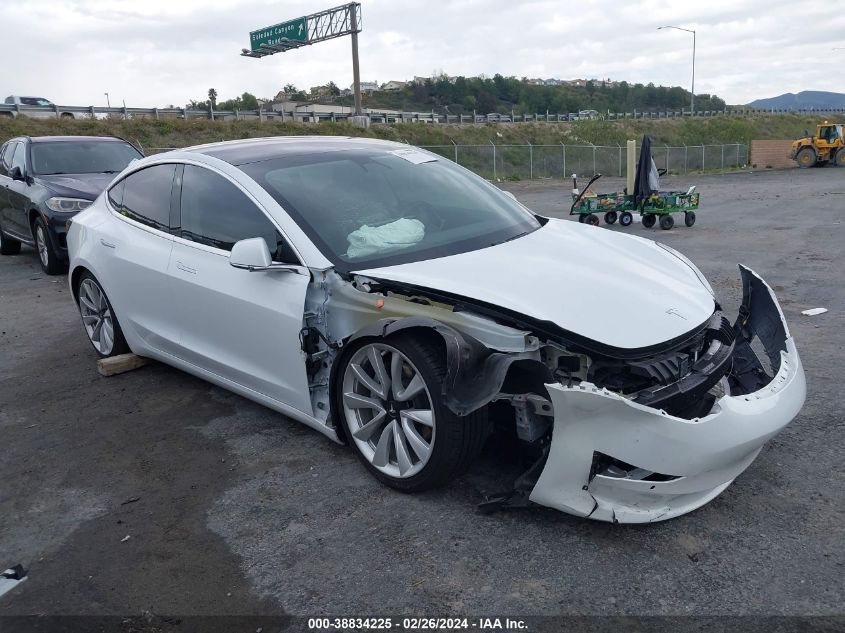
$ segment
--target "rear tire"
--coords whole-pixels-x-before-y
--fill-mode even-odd
[[[695,223],[696,219],[696,215],[694,211],[685,212],[685,225],[688,227],[692,227]]]
[[[0,255],[15,255],[20,253],[21,247],[21,242],[7,237],[2,233],[2,229],[0,229]]]
[[[817,160],[817,156],[815,150],[809,147],[805,147],[798,151],[795,159],[800,168],[806,168],[815,167]]]
[[[631,225],[633,221],[633,216],[630,212],[626,211],[621,213],[619,220],[621,226],[626,227]]]
[[[584,214],[579,214],[579,215],[578,219],[579,223],[584,223],[587,216]]]
[[[338,422],[350,445],[369,472],[382,483],[402,492],[418,492],[447,484],[466,470],[480,451],[488,435],[486,409],[482,408],[464,417],[457,416],[443,404],[440,396],[446,371],[445,359],[441,349],[412,335],[398,335],[384,339],[366,339],[354,345],[346,354],[335,385],[335,399]],[[415,384],[415,394],[407,395]]]
[[[585,218],[585,223],[590,225],[593,226],[599,226],[600,222],[599,217],[594,214],[590,214]]]
[[[845,147],[838,149],[835,155],[833,161],[834,166],[839,167],[845,167]]]
[[[674,225],[674,220],[671,214],[666,214],[661,217],[659,223],[661,229],[666,230],[670,230]]]
[[[610,225],[610,224],[614,224],[617,220],[618,216],[616,211],[610,211],[605,213],[604,218],[605,222]]]
[[[92,274],[86,270],[80,276],[76,287],[77,303],[86,333],[94,349],[101,358],[105,358],[130,352],[116,316],[105,292]]]
[[[656,221],[656,215],[648,213],[643,215],[641,220],[644,227],[649,228],[653,227]]]

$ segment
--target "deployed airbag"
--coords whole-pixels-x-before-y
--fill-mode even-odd
[[[425,234],[425,225],[417,219],[402,218],[393,222],[377,226],[364,225],[348,235],[349,246],[346,255],[351,258],[355,258],[367,256],[381,252],[410,247],[421,241]]]

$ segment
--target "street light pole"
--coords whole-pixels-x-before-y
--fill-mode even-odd
[[[110,93],[106,92],[103,94],[106,96],[107,100],[107,105],[110,110],[110,105],[109,94]]]
[[[690,116],[694,116],[694,93],[695,71],[696,40],[696,31],[694,30],[676,26],[668,25],[659,27],[657,30],[668,29],[674,29],[683,31],[693,34],[692,74],[690,110]]]

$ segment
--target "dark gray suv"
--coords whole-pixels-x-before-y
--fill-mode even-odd
[[[21,242],[37,248],[42,267],[47,274],[60,274],[67,266],[66,225],[68,219],[91,204],[115,176],[132,161],[143,157],[142,153],[129,143],[121,139],[112,137],[56,136],[52,137],[20,137],[11,139],[0,147],[0,255],[13,255],[20,252]]]

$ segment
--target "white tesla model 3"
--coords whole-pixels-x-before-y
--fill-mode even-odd
[[[805,400],[805,381],[801,362],[773,291],[755,272],[740,266],[744,297],[736,323],[730,325],[705,278],[689,260],[671,248],[623,233],[537,216],[482,178],[437,155],[396,143],[353,138],[301,137],[260,139],[213,144],[148,157],[127,167],[91,207],[74,217],[68,235],[71,288],[89,338],[101,357],[130,351],[165,362],[277,410],[349,445],[375,477],[398,490],[412,492],[447,483],[468,466],[494,428],[505,429],[533,460],[510,493],[489,502],[490,508],[537,503],[603,521],[646,522],[672,518],[701,506],[724,490],[756,457],[764,443],[792,420]]]

